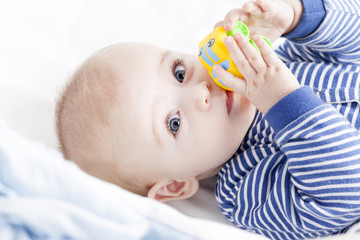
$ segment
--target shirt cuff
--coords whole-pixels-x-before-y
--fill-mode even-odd
[[[285,34],[281,36],[289,39],[294,38],[300,38],[308,36],[310,34],[316,30],[321,23],[324,18],[326,13],[324,5],[323,0],[302,0],[302,2],[304,10],[300,21],[298,25],[290,32],[286,34]]]
[[[315,94],[311,88],[307,86],[303,86],[289,94],[284,97],[278,102],[269,110],[265,116],[266,119],[272,128],[277,132],[278,132],[284,128],[289,124],[304,114],[313,109],[323,104],[323,103]]]

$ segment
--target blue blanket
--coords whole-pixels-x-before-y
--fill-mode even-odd
[[[41,143],[29,140],[8,129],[6,125],[0,122],[0,239],[157,239],[220,239],[227,235],[238,238],[245,237],[249,234],[230,226],[204,220],[187,217],[169,206],[159,202],[133,194],[118,187],[88,175],[82,171],[73,163],[64,159],[60,153],[47,147]]]

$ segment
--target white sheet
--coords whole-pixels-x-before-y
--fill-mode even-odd
[[[68,78],[76,67],[93,52],[107,45],[118,42],[135,41],[149,42],[164,48],[179,51],[196,54],[198,42],[210,31],[215,23],[223,18],[226,12],[235,7],[240,7],[245,0],[184,0],[180,1],[158,0],[92,0],[68,0],[58,1],[36,0],[30,1],[24,0],[0,1],[0,119],[4,121],[11,127],[30,139],[35,139],[45,143],[49,148],[57,149],[57,142],[55,134],[55,121],[54,116],[55,100]],[[199,192],[189,200],[168,204],[190,216],[228,224],[227,220],[220,213],[213,196],[213,178],[203,183]],[[166,205],[160,204],[167,210]]]
[[[198,1],[187,0],[179,1],[157,0],[119,0],[96,0],[92,1],[82,0],[73,0],[55,1],[39,0],[31,1],[22,0],[18,1],[1,1],[0,9],[0,119],[6,122],[11,128],[21,132],[24,136],[41,141],[51,148],[57,149],[58,145],[56,138],[54,113],[55,109],[55,99],[73,71],[82,61],[95,51],[107,45],[118,42],[135,41],[148,42],[172,50],[196,54],[199,41],[212,30],[213,25],[222,18],[229,9],[235,6],[241,6],[243,1],[202,0]],[[198,194],[188,201],[170,203],[170,205],[190,215],[229,224],[220,212],[214,199],[212,188],[203,186]]]
[[[0,120],[0,239],[132,239],[211,239],[252,237],[254,235],[226,225],[199,219],[186,217],[171,207],[151,199],[139,196],[123,190],[117,186],[100,180],[84,173],[74,163],[64,160],[58,152],[47,148],[43,144],[29,140],[10,130]]]

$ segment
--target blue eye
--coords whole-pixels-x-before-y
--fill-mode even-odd
[[[180,123],[181,123],[179,114],[178,113],[175,113],[171,114],[168,118],[167,125],[168,123],[168,128],[173,135],[176,135],[178,131],[180,128]]]
[[[178,64],[177,64],[174,69],[174,75],[177,80],[181,83],[184,81],[185,77],[185,69],[182,65]]]

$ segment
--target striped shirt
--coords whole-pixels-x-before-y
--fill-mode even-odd
[[[276,50],[278,55],[295,75],[303,87],[286,96],[273,106],[266,115],[258,112],[241,145],[235,154],[220,170],[215,190],[216,199],[224,215],[239,228],[258,233],[273,239],[303,239],[345,232],[349,227],[360,219],[360,83],[360,0],[303,0],[304,13],[298,26]]]

